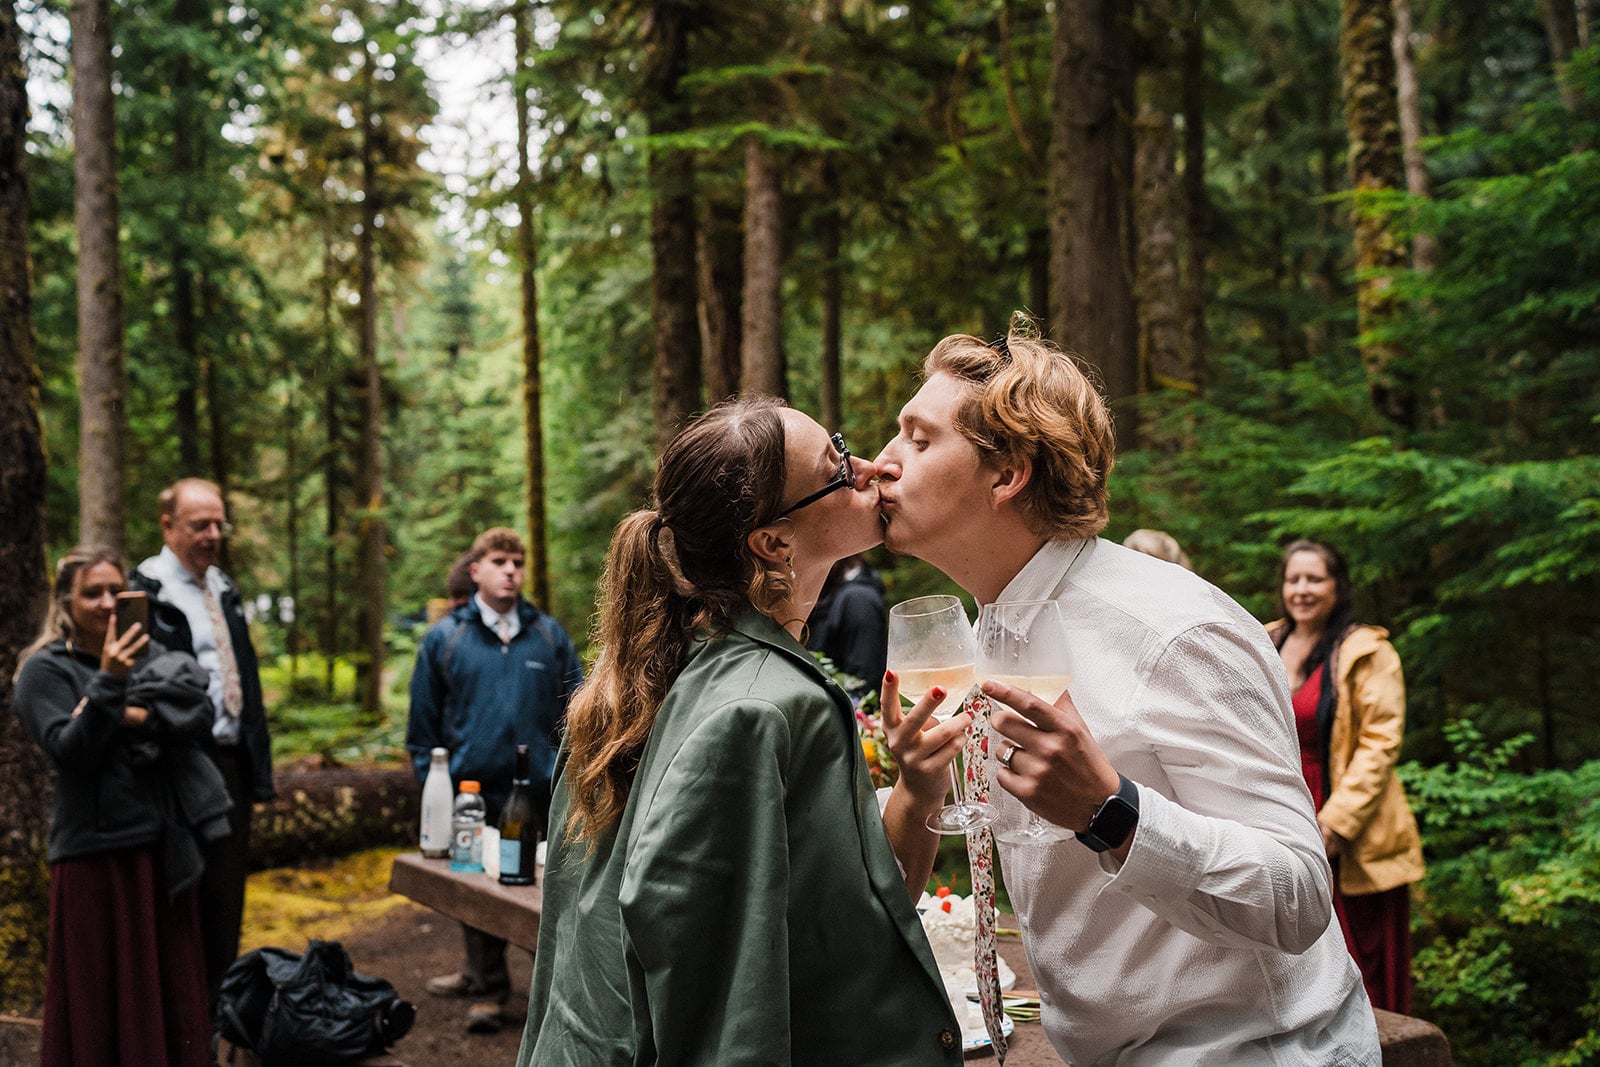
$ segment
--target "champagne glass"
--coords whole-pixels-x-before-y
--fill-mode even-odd
[[[1072,682],[1072,633],[1065,625],[1058,603],[1052,600],[987,604],[981,609],[977,630],[979,678],[1002,681],[1052,703]],[[1037,844],[1073,839],[1073,832],[1044,821],[1030,809],[1025,826],[999,835],[1001,841],[1016,844]]]
[[[892,606],[889,615],[887,662],[898,678],[899,693],[917,702],[934,686],[944,687],[947,695],[932,714],[940,722],[956,715],[973,686],[976,645],[973,630],[958,596],[938,595],[915,598]],[[943,834],[965,834],[993,823],[996,813],[991,805],[965,799],[959,756],[950,766],[954,801],[929,817],[928,828]]]

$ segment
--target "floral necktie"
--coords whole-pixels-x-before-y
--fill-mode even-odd
[[[241,714],[243,705],[241,679],[227,623],[218,599],[208,581],[201,578],[205,605],[211,622],[223,685],[223,708],[230,716],[237,717]]]
[[[966,836],[972,880],[972,898],[976,920],[974,967],[977,978],[979,1001],[985,1024],[999,1062],[1004,1065],[1006,1044],[1002,1028],[1002,1005],[996,950],[996,913],[993,865],[993,840],[991,830],[986,827]],[[965,795],[970,802],[986,802],[989,798],[989,773],[987,764],[988,726],[993,704],[980,690],[974,688],[968,699],[967,710],[973,715],[963,751]]]

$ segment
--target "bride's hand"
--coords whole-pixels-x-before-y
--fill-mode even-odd
[[[882,719],[888,746],[898,765],[901,784],[920,805],[932,808],[942,804],[949,787],[949,768],[961,750],[971,715],[964,711],[943,722],[930,722],[932,714],[948,694],[943,687],[935,687],[911,708],[902,710],[896,675],[892,670],[885,673],[880,694]]]

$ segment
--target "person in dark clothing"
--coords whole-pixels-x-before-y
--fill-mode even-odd
[[[190,657],[160,649],[136,622],[124,635],[115,632],[115,596],[126,587],[122,564],[110,551],[78,548],[60,561],[43,633],[22,658],[16,681],[14,710],[58,772],[49,834],[50,892],[46,986],[40,1063],[45,1067],[115,1067],[120,1064],[208,1065],[212,1062],[198,901],[200,846],[206,837],[225,832],[228,801],[220,779],[196,748],[194,733],[205,733],[210,721],[204,673]]]
[[[887,616],[883,581],[861,553],[840,560],[833,565],[820,596],[809,618],[808,649],[824,653],[837,668],[858,680],[859,685],[851,687],[851,695],[858,700],[879,686],[886,667],[887,637]]]
[[[191,654],[208,673],[213,716],[206,752],[223,776],[231,799],[230,834],[207,848],[200,897],[207,986],[215,996],[223,975],[237,956],[247,873],[252,804],[273,799],[270,746],[256,654],[251,641],[239,590],[216,565],[223,541],[231,531],[218,486],[202,479],[187,477],[164,489],[158,498],[164,546],[160,553],[143,561],[130,577],[132,586],[151,596],[151,638],[167,647]]]
[[[510,791],[517,745],[528,745],[533,795],[547,803],[569,697],[582,680],[581,664],[571,639],[556,621],[520,596],[526,568],[523,542],[513,530],[496,527],[478,536],[472,547],[471,575],[477,592],[430,629],[423,641],[412,677],[406,742],[419,780],[425,779],[434,746],[448,749],[451,781],[478,780],[487,809],[488,824],[494,826]],[[510,992],[504,940],[463,925],[466,959],[463,971],[430,979],[425,986],[432,995],[472,999],[467,1019],[468,1032],[496,1032],[503,1024],[501,1010]]]

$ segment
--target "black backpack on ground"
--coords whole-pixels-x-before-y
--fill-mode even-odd
[[[255,950],[237,959],[223,975],[216,1006],[216,1037],[254,1053],[265,1067],[281,1064],[310,1067],[331,1067],[382,1052],[409,1032],[415,1017],[414,1006],[400,998],[390,982],[355,971],[341,943],[311,940],[303,957],[271,946]]]

